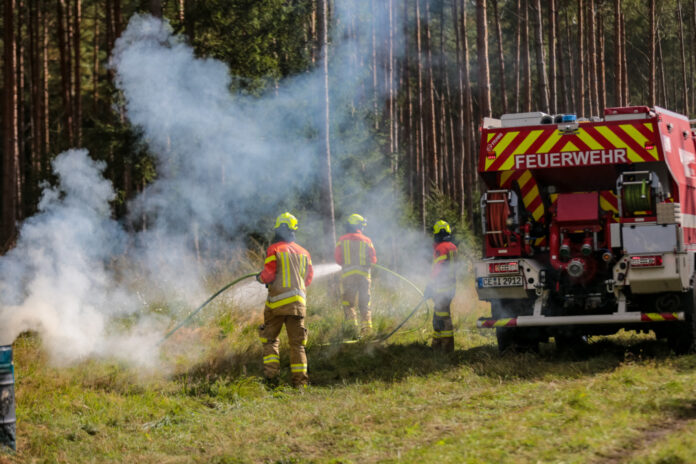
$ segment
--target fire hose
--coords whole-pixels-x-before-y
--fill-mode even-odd
[[[395,272],[385,267],[378,264],[374,264],[373,266],[378,269],[382,270],[391,274],[398,278],[399,278],[407,283],[413,288],[422,296],[423,296],[423,292],[411,281],[402,275]]]
[[[395,272],[381,265],[375,264],[374,267],[389,273],[396,277],[401,279],[407,283],[413,288],[417,291],[422,298],[419,302],[402,322],[398,324],[396,328],[391,331],[390,333],[383,337],[378,340],[380,343],[385,341],[395,334],[399,330],[420,308],[427,300],[424,296],[422,291],[411,281],[402,275]]]
[[[419,302],[412,310],[403,321],[402,321],[390,332],[385,336],[372,341],[372,343],[382,343],[394,335],[416,313],[427,300],[423,295],[422,290],[413,282],[402,275],[390,269],[375,263],[373,267],[386,272],[402,280],[410,285],[421,297]],[[346,340],[337,344],[349,344],[356,343],[359,341],[353,340]],[[327,346],[336,345],[336,343],[327,343],[320,346]]]
[[[489,231],[494,233],[490,234],[492,245],[497,248],[505,247],[508,245],[505,233],[506,224],[509,213],[509,206],[507,200],[506,194],[502,192],[490,193],[489,201],[486,207],[486,219],[489,226]]]
[[[640,184],[633,184],[624,186],[623,191],[624,210],[633,214],[639,211],[648,211],[652,210],[652,200],[647,183],[644,179]]]
[[[219,295],[229,288],[246,279],[256,276],[256,273],[251,273],[243,276],[229,283],[220,289],[211,296],[202,304],[197,308],[190,314],[184,320],[178,324],[171,330],[167,333],[159,343],[160,344],[167,340],[173,334],[186,324],[199,312],[211,302]]]
[[[185,325],[197,314],[218,296],[229,288],[246,279],[256,276],[256,273],[251,273],[242,276],[224,286],[217,291],[165,335],[159,343],[160,344],[164,342]],[[386,336],[380,339],[379,342],[384,342],[400,329],[417,311],[426,302],[426,298],[422,298],[418,304],[400,324]],[[381,265],[375,264],[374,267],[389,273],[406,282],[419,293],[419,295],[423,296],[423,292],[411,281],[405,277]]]
[[[400,324],[388,334],[386,336],[379,339],[380,343],[384,342],[397,332],[401,328],[420,308],[427,300],[426,298],[422,298],[420,301]]]

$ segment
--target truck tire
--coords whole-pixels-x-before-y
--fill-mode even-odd
[[[527,328],[523,329],[511,327],[496,328],[496,333],[499,351],[504,352],[510,351],[517,352],[531,352],[538,353],[541,337],[535,328]]]
[[[557,351],[568,352],[575,352],[583,349],[587,347],[587,337],[583,335],[574,333],[568,333],[564,334],[558,334],[554,336]]]
[[[692,287],[684,296],[683,305],[685,316],[685,321],[679,323],[675,323],[666,333],[667,343],[671,350],[678,355],[682,355],[694,351],[696,340],[696,293]]]
[[[498,348],[501,353],[510,351],[523,352],[539,352],[539,344],[542,338],[538,328],[497,327],[496,330],[496,336],[498,344]],[[533,301],[523,300],[492,300],[491,305],[493,318],[498,319],[510,317],[515,317],[521,314],[531,313],[531,309],[530,305],[533,305]]]
[[[515,345],[513,329],[505,327],[496,328],[496,335],[498,346],[498,350],[502,353],[507,351],[511,351],[515,349]]]

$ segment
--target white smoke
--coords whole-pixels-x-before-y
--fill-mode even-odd
[[[3,305],[0,315],[0,344],[10,344],[23,330],[38,330],[55,361],[70,362],[86,355],[108,353],[112,343],[105,336],[107,318],[125,316],[137,306],[130,294],[115,285],[110,267],[112,258],[122,253],[126,242],[126,236],[121,226],[110,218],[110,202],[115,196],[111,184],[100,175],[105,164],[91,160],[85,150],[71,150],[54,159],[53,166],[58,182],[55,188],[46,187],[38,207],[38,213],[23,223],[17,245],[0,259],[0,293]],[[143,342],[139,336],[133,335],[131,341]]]
[[[37,214],[23,223],[17,246],[0,259],[0,343],[10,343],[23,330],[38,330],[55,361],[70,362],[92,356],[117,356],[127,360],[152,363],[157,357],[156,346],[171,320],[149,316],[136,290],[142,292],[148,302],[155,296],[171,306],[192,307],[206,297],[205,273],[198,264],[194,244],[202,236],[213,255],[231,246],[243,230],[266,230],[277,213],[294,208],[312,209],[301,200],[313,197],[322,155],[320,131],[323,107],[320,69],[280,82],[274,93],[260,97],[230,93],[231,81],[226,65],[216,60],[196,57],[192,48],[172,32],[167,22],[148,16],[135,15],[116,44],[111,62],[129,121],[140,129],[156,161],[157,179],[128,205],[132,224],[148,218],[142,231],[129,234],[121,223],[111,219],[109,203],[114,199],[113,187],[101,176],[105,164],[91,160],[85,150],[72,150],[58,156],[52,165],[58,180],[56,187],[46,187]],[[351,100],[359,99],[364,76],[357,75],[354,43],[336,39],[332,48],[333,125],[338,128],[334,137],[337,167],[370,145],[368,140],[348,140],[365,122],[351,110]],[[406,250],[396,248],[414,235],[397,222],[401,215],[401,201],[392,186],[382,186],[366,213],[376,237],[404,259]],[[363,207],[366,194],[359,179],[342,179],[342,171],[335,173],[337,189],[349,195],[343,202],[346,215]],[[370,33],[354,15],[364,14],[364,7],[344,8],[349,2],[340,2],[335,14],[354,27],[352,36],[365,41]],[[229,295],[232,301],[242,297],[256,302],[266,289],[250,282]],[[318,270],[334,273],[336,265]],[[387,28],[378,24],[377,33],[382,35]],[[308,217],[304,225],[317,219]]]

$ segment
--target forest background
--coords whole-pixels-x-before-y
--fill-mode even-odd
[[[276,91],[281,80],[323,68],[325,88],[316,90],[316,99],[325,99],[324,128],[309,136],[324,140],[316,155],[325,168],[314,180],[316,187],[304,192],[296,204],[323,217],[326,236],[335,234],[334,217],[367,200],[359,195],[377,188],[391,189],[406,201],[402,219],[425,229],[431,222],[443,216],[464,231],[476,222],[478,191],[476,177],[478,134],[483,118],[510,112],[542,111],[552,114],[602,115],[605,107],[633,105],[657,105],[689,115],[696,106],[696,95],[692,90],[696,74],[696,24],[696,1],[674,0],[364,0],[364,13],[354,19],[365,24],[340,24],[334,16],[335,0],[137,0],[3,0],[2,31],[3,140],[0,169],[0,247],[6,251],[16,242],[18,224],[36,211],[44,181],[53,182],[50,163],[57,154],[71,147],[87,147],[92,158],[106,162],[105,175],[118,191],[113,206],[114,216],[131,222],[132,228],[146,227],[147,219],[129,220],[127,201],[144,190],[157,176],[157,166],[139,129],[128,123],[123,98],[114,84],[115,72],[109,65],[110,52],[132,15],[145,12],[168,19],[175,33],[182,34],[200,56],[211,56],[228,64],[232,77],[231,93],[260,96]],[[352,69],[363,77],[360,92],[342,96],[332,68],[332,44],[338,36],[353,39]],[[331,119],[335,105],[349,106],[357,125]],[[252,236],[258,231],[252,226],[244,232]],[[194,236],[196,250],[205,249]]]

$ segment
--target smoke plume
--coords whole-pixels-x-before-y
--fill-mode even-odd
[[[128,228],[111,218],[109,202],[115,198],[114,189],[103,176],[104,164],[93,161],[85,150],[71,150],[58,156],[52,164],[58,184],[45,187],[37,214],[23,222],[17,246],[0,259],[1,343],[9,343],[24,330],[38,330],[55,361],[70,362],[92,356],[117,356],[131,361],[154,362],[157,343],[170,321],[162,316],[147,316],[140,295],[161,300],[173,307],[191,307],[206,297],[205,273],[198,264],[194,244],[202,236],[211,254],[220,253],[233,245],[244,231],[269,229],[275,216],[287,209],[299,212],[306,232],[319,222],[302,198],[313,198],[323,156],[320,133],[324,109],[321,68],[280,82],[272,93],[260,97],[231,92],[232,79],[226,66],[217,60],[197,57],[184,39],[173,34],[167,22],[148,16],[135,15],[117,42],[110,61],[128,120],[140,130],[156,163],[157,179],[129,204]],[[403,204],[384,164],[357,171],[351,168],[364,150],[375,150],[363,117],[356,115],[354,102],[365,98],[365,78],[356,67],[356,40],[365,40],[372,33],[358,16],[366,14],[363,2],[337,2],[337,23],[353,27],[350,35],[340,28],[331,50],[332,119],[338,213],[361,212],[368,216],[375,240],[391,250],[400,244],[420,242],[421,237],[400,224]],[[397,251],[395,255],[421,263],[428,249],[418,243],[419,252]],[[261,293],[255,283],[232,294]],[[375,190],[364,189],[367,175],[377,178]],[[376,26],[377,44],[382,44],[387,27]],[[384,99],[383,89],[375,89],[372,98]],[[317,238],[317,234],[300,231],[300,236]]]

